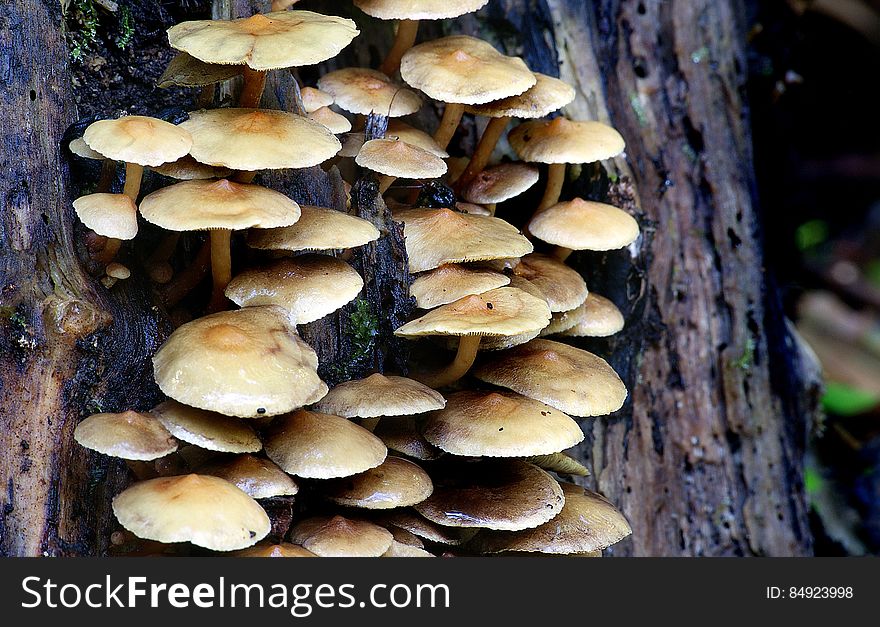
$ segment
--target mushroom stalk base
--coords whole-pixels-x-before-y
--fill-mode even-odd
[[[379,194],[383,195],[397,179],[397,177],[387,175],[383,175],[379,177]]]
[[[213,286],[211,301],[208,308],[210,312],[222,311],[226,306],[225,288],[231,280],[231,230],[227,229],[210,230],[210,245]]]
[[[485,169],[497,144],[504,132],[510,120],[510,117],[491,118],[465,170],[456,183],[456,189],[461,190]]]
[[[399,70],[402,57],[415,43],[419,27],[419,20],[399,20],[398,27],[394,43],[387,56],[378,70],[392,78]]]
[[[104,247],[99,256],[99,261],[106,266],[114,260],[122,244],[122,240],[115,238],[107,238]]]
[[[557,259],[562,262],[565,262],[570,255],[574,251],[571,249],[559,246],[555,246],[552,250],[551,255]]]
[[[123,193],[131,199],[135,203],[137,203],[137,198],[139,194],[143,175],[143,166],[132,163],[126,163],[126,173]]]
[[[372,432],[374,432],[380,421],[380,417],[373,417],[369,418],[361,419],[360,426]]]
[[[452,363],[444,369],[438,372],[421,376],[420,381],[433,388],[440,388],[456,382],[470,370],[476,358],[482,336],[478,335],[471,336],[461,336],[459,342],[457,353]]]
[[[434,134],[434,139],[442,150],[446,150],[460,123],[465,111],[465,106],[461,104],[447,103],[440,123]]]
[[[210,262],[210,240],[206,240],[198,252],[192,263],[176,275],[172,281],[167,284],[163,296],[163,301],[168,308],[176,305],[193,289],[200,283],[207,273]]]
[[[559,202],[566,174],[566,164],[550,164],[548,170],[548,176],[544,194],[530,221],[543,212]],[[527,224],[523,231],[526,236],[531,238],[531,234]]]
[[[109,159],[104,159],[102,166],[101,175],[97,185],[96,192],[101,193],[105,193],[110,191],[115,176],[116,168],[116,161]]]
[[[246,66],[244,68],[244,82],[239,101],[240,108],[259,108],[260,102],[266,84],[267,72],[263,71],[253,70]]]

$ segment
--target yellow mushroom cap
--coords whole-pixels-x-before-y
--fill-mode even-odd
[[[425,420],[422,433],[430,443],[447,452],[458,456],[515,457],[549,454],[567,449],[583,440],[584,435],[576,422],[559,410],[517,394],[462,391],[450,395],[446,408],[431,413]]]
[[[566,453],[560,452],[550,454],[529,456],[523,459],[546,470],[562,474],[566,474],[578,476],[588,476],[591,474],[588,468],[580,462]]]
[[[467,111],[474,114],[494,118],[508,117],[517,118],[541,118],[565,106],[573,101],[576,95],[575,89],[570,85],[559,79],[535,72],[536,84],[520,95],[513,96],[479,105],[468,107]]]
[[[269,498],[279,496],[291,496],[297,494],[299,489],[294,480],[275,464],[269,460],[245,454],[227,458],[214,459],[199,467],[197,471],[201,474],[216,476],[231,482],[253,498],[258,499]]]
[[[317,400],[316,395],[326,393],[326,387],[316,373],[318,362],[315,352],[301,339],[287,321],[284,310],[273,307],[251,307],[240,310],[216,313],[188,322],[174,331],[153,358],[155,376],[160,389],[170,397],[184,404],[232,416],[247,417],[269,416],[283,413]]]
[[[167,543],[187,542],[216,551],[230,551],[249,547],[267,535],[271,526],[270,520],[262,508],[253,499],[231,483],[216,477],[190,474],[181,476],[163,477],[136,483],[113,499],[113,511],[122,526],[141,538]]]
[[[107,159],[104,155],[92,149],[88,146],[83,138],[79,137],[74,139],[69,143],[68,147],[71,153],[83,158],[95,160],[103,160]]]
[[[331,501],[340,505],[369,509],[388,509],[414,505],[428,498],[433,490],[433,485],[427,473],[416,464],[398,457],[388,456],[382,464],[374,468],[353,476],[331,480],[322,486],[322,494]]]
[[[453,18],[469,13],[477,11],[487,4],[488,0],[354,0],[355,5],[370,16],[380,19],[387,20],[405,19],[410,20],[433,20]]]
[[[366,521],[348,519],[338,515],[333,517],[327,516],[313,517],[300,522],[291,530],[291,539],[305,548],[322,557],[379,557],[389,549],[393,540],[392,534],[384,528]]]
[[[351,476],[378,466],[385,460],[387,450],[381,440],[369,431],[342,417],[302,410],[274,419],[265,442],[266,454],[287,473],[304,478],[326,479]]]
[[[359,151],[355,159],[356,163],[362,167],[390,176],[412,179],[431,179],[441,177],[446,171],[447,167],[443,159],[428,151],[401,141],[389,139],[374,139],[365,142]]]
[[[480,365],[474,370],[473,375],[483,381],[510,389],[576,416],[595,416],[609,414],[621,408],[627,396],[627,390],[617,374],[603,359],[591,353],[562,343],[541,339],[536,339],[498,355]]]
[[[233,453],[258,452],[263,446],[252,428],[240,420],[216,413],[184,405],[169,399],[150,410],[168,431],[180,440],[213,451]]]
[[[126,194],[94,193],[76,199],[73,203],[74,210],[82,223],[99,235],[122,240],[129,240],[134,238],[138,232],[137,215],[137,208],[133,201]]]
[[[364,379],[343,382],[331,389],[325,397],[315,405],[315,410],[349,418],[357,417],[361,418],[418,414],[442,408],[446,402],[441,394],[419,382],[408,378],[397,376],[387,376],[376,373]]]
[[[437,308],[397,329],[394,334],[405,337],[415,337],[429,335],[454,335],[511,336],[540,330],[550,321],[550,312],[546,302],[515,288],[502,287],[479,294],[465,297],[454,302]]]
[[[611,205],[576,198],[576,199],[559,203],[532,218],[528,228],[534,236],[548,243],[574,250],[587,250],[604,251],[622,248],[634,242],[639,237],[639,226],[637,221],[625,211]]]
[[[483,553],[494,553],[510,551],[562,554],[588,553],[598,551],[618,542],[632,533],[630,526],[623,515],[605,498],[596,493],[570,483],[561,483],[565,498],[565,504],[559,514],[551,521],[533,529],[514,532],[482,531],[474,539],[474,548]]]
[[[480,104],[520,94],[535,85],[536,77],[527,67],[521,58],[504,56],[487,42],[465,35],[455,35],[434,40],[414,46],[403,55],[400,68],[401,76],[407,84],[422,91],[433,99],[447,103]]]
[[[200,180],[226,177],[231,173],[230,169],[222,167],[216,167],[198,162],[192,157],[187,155],[175,161],[150,168],[154,171],[164,176],[178,180]]]
[[[613,128],[602,123],[593,121],[583,122],[572,121],[559,117],[552,120],[534,120],[523,123],[511,130],[508,136],[510,144],[520,157],[525,161],[545,163],[588,163],[611,158],[620,155],[625,149],[625,143],[621,135]]]
[[[520,261],[512,270],[514,274],[527,280],[540,291],[552,312],[567,311],[575,308],[584,303],[588,296],[588,290],[584,279],[575,270],[554,258],[536,253],[532,253],[523,257]]]
[[[319,123],[334,134],[346,133],[352,129],[351,122],[344,116],[332,110],[328,107],[322,107],[312,112],[308,113],[308,118]]]
[[[397,119],[391,119],[388,123],[386,134],[386,138],[393,139],[397,139],[408,144],[425,150],[443,159],[449,157],[449,153],[437,143],[432,136]]]
[[[591,292],[584,303],[579,308],[579,316],[575,324],[566,330],[562,331],[561,335],[568,337],[606,337],[619,332],[624,328],[625,321],[622,313],[612,301],[600,295]]]
[[[193,143],[192,137],[184,128],[156,118],[141,116],[127,116],[112,120],[99,120],[86,127],[83,138],[88,147],[110,159],[147,166],[158,166],[164,163],[175,160],[189,153]]]
[[[363,287],[363,280],[357,272],[346,263],[334,257],[323,255],[302,255],[292,258],[280,259],[265,267],[246,270],[231,280],[225,291],[226,296],[239,306],[246,307],[266,305],[276,305],[288,312],[289,320],[294,325],[310,323],[336,311],[355,298]]]
[[[253,227],[271,228],[292,225],[300,218],[299,205],[281,193],[257,185],[237,183],[225,179],[217,180],[197,180],[185,181],[162,188],[148,195],[141,201],[140,212],[147,221],[172,231],[187,231],[218,228],[238,230]]]
[[[303,205],[299,220],[291,226],[272,229],[254,229],[249,232],[247,241],[249,246],[259,249],[295,251],[345,249],[361,246],[380,238],[380,231],[369,221],[332,209]]]
[[[242,74],[243,70],[242,65],[223,65],[204,62],[184,52],[179,52],[171,61],[157,82],[157,87],[164,88],[173,86],[194,87],[201,87],[221,82]]]
[[[309,557],[319,557],[301,546],[289,543],[282,543],[280,544],[259,544],[254,547],[235,552],[235,557],[252,558],[286,558]]]
[[[319,88],[333,96],[335,104],[345,111],[357,114],[368,115],[375,112],[388,117],[399,117],[414,113],[421,108],[422,99],[416,92],[396,83],[383,73],[373,69],[352,67],[333,71],[322,76],[318,81]]]
[[[457,468],[447,469],[442,478],[434,475],[435,490],[429,498],[413,507],[423,516],[437,524],[459,527],[473,527],[513,531],[536,527],[550,520],[560,512],[565,501],[562,489],[557,481],[545,471],[532,464],[520,460],[486,461],[460,463]]]
[[[354,22],[349,19],[296,10],[257,14],[250,17],[231,20],[203,20],[183,22],[172,27],[167,31],[170,45],[208,63],[231,65],[245,64],[255,70],[266,70],[313,65],[334,57],[352,41],[359,33]]]
[[[197,161],[208,164],[249,171],[268,169],[301,168],[315,166],[335,156],[342,146],[339,140],[323,125],[306,117],[282,111],[260,109],[224,108],[194,112],[180,126],[191,133],[193,142],[190,152]]]
[[[489,167],[481,172],[469,183],[462,190],[463,197],[468,201],[474,203],[500,203],[520,195],[538,182],[539,178],[538,169],[534,166],[519,162],[511,162]]]
[[[306,113],[311,113],[321,108],[328,107],[334,103],[332,95],[320,89],[312,87],[303,87],[300,91],[301,99]]]
[[[498,218],[461,213],[448,209],[410,209],[396,212],[393,219],[404,222],[405,245],[409,258],[409,271],[415,273],[433,269],[445,264],[513,257],[520,257],[533,251],[533,245],[512,225]]]
[[[418,275],[410,287],[410,293],[416,300],[417,307],[424,309],[430,309],[453,302],[468,295],[479,294],[497,288],[507,286],[510,282],[510,278],[502,274],[489,270],[467,267],[456,264],[446,264],[425,273]]]
[[[127,411],[120,413],[101,413],[91,415],[78,424],[74,431],[74,439],[84,447],[109,456],[129,460],[148,461],[160,458],[177,450],[179,444],[152,414],[144,412]]]
[[[434,460],[445,454],[426,440],[417,427],[415,419],[400,418],[393,420],[381,420],[373,432],[381,439],[388,449],[401,453],[409,457],[422,460]]]

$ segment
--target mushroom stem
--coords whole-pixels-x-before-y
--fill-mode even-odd
[[[213,282],[213,288],[211,300],[209,306],[209,311],[214,312],[223,310],[226,305],[225,288],[231,280],[231,229],[215,229],[210,231],[210,243],[211,263]]]
[[[116,162],[111,159],[103,159],[101,174],[97,185],[96,192],[101,193],[110,191],[116,171]]]
[[[419,27],[419,20],[399,20],[395,41],[386,58],[381,65],[379,70],[388,76],[393,77],[399,70],[402,57],[415,43]]]
[[[449,385],[457,381],[469,371],[476,358],[482,336],[478,335],[460,336],[457,353],[452,363],[441,371],[425,376],[420,379],[425,384],[436,389]]]
[[[380,417],[372,417],[370,418],[365,418],[360,421],[360,426],[368,430],[369,431],[374,432],[380,421]]]
[[[122,244],[122,240],[115,238],[110,238],[108,237],[98,259],[102,264],[107,265],[114,260]]]
[[[261,98],[265,87],[267,75],[267,71],[254,70],[245,65],[243,73],[244,82],[239,101],[240,108],[259,108]]]
[[[486,168],[494,149],[504,132],[510,120],[510,117],[491,118],[483,133],[466,168],[456,183],[456,189],[461,190]]]
[[[386,175],[379,176],[379,194],[383,195],[397,179],[397,177],[390,176]]]
[[[235,175],[233,180],[238,183],[250,184],[254,179],[257,173],[256,171],[242,171]]]
[[[495,216],[497,204],[495,203],[490,203],[485,205],[485,207],[489,212],[491,216]]]
[[[147,462],[135,460],[126,460],[126,464],[138,480],[142,481],[154,478],[158,476],[153,466]]]
[[[180,232],[170,232],[164,236],[145,263],[150,278],[157,283],[164,284],[170,282],[172,271],[171,267],[168,262],[176,249],[180,236]]]
[[[124,188],[123,193],[127,196],[136,204],[140,190],[143,174],[143,166],[135,163],[126,163],[126,170]]]
[[[207,273],[209,268],[211,248],[209,238],[203,244],[192,263],[181,271],[167,286],[164,292],[163,299],[166,306],[170,308],[177,304],[193,289],[198,285]]]
[[[574,250],[560,246],[555,246],[552,250],[551,255],[557,259],[561,262],[565,262],[570,255]]]
[[[196,105],[200,108],[212,108],[214,100],[216,88],[216,84],[210,84],[202,87],[197,98]]]
[[[566,174],[566,164],[550,164],[548,168],[548,176],[543,197],[529,221],[559,202]],[[523,231],[525,236],[531,238],[531,234],[527,223]]]
[[[465,111],[465,107],[463,104],[447,103],[442,118],[438,127],[434,134],[434,139],[442,150],[446,149],[460,123]]]

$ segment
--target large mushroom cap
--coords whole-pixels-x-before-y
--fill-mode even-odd
[[[548,243],[574,250],[587,250],[604,251],[622,248],[634,242],[639,237],[639,226],[637,221],[625,211],[611,205],[576,198],[570,201],[561,202],[533,217],[528,228],[534,236]]]
[[[352,67],[333,71],[322,76],[318,82],[318,86],[333,97],[335,104],[345,111],[357,114],[368,115],[374,112],[390,117],[399,117],[414,113],[420,109],[422,102],[421,97],[413,91],[396,83],[383,73],[373,69]]]
[[[624,328],[625,321],[622,313],[612,301],[600,295],[591,292],[583,304],[578,309],[576,324],[561,332],[561,335],[568,337],[606,337],[619,332]]]
[[[536,339],[498,355],[478,366],[472,374],[483,381],[507,388],[576,416],[595,416],[609,414],[621,408],[627,396],[627,391],[622,381],[606,361],[591,353],[562,343],[540,339]]]
[[[468,112],[478,115],[495,118],[507,117],[520,118],[541,118],[567,105],[575,99],[576,93],[574,88],[562,80],[535,72],[536,84],[522,94],[474,106],[468,107]]]
[[[250,496],[255,499],[269,498],[279,496],[291,496],[297,494],[298,487],[294,480],[275,464],[269,460],[245,454],[227,458],[214,459],[199,467],[198,472],[202,474],[216,476],[231,482]]]
[[[180,440],[213,451],[233,453],[257,452],[263,447],[253,428],[241,421],[218,413],[187,406],[169,399],[150,410],[168,431]]]
[[[194,112],[180,126],[191,133],[193,142],[190,151],[193,157],[200,162],[212,165],[250,171],[267,169],[304,168],[317,165],[335,156],[342,146],[339,140],[323,125],[306,117],[282,111],[259,109],[233,108],[224,108]]]
[[[306,478],[326,479],[351,476],[378,466],[385,460],[387,450],[381,440],[369,431],[342,417],[300,410],[291,414],[275,419],[268,433],[265,443],[266,454],[287,473]]]
[[[168,38],[171,46],[207,63],[230,65],[245,64],[255,70],[266,70],[313,65],[334,57],[360,33],[352,20],[297,10],[258,14],[245,18],[230,20],[203,20],[183,22],[168,29]]]
[[[445,264],[503,258],[520,257],[533,251],[533,246],[514,226],[498,218],[460,213],[449,209],[410,209],[394,213],[394,219],[403,221],[406,248],[409,258],[409,272],[420,272],[433,269]]]
[[[302,255],[297,257],[278,260],[265,267],[246,270],[235,277],[228,285],[225,291],[226,296],[239,306],[246,307],[266,305],[276,305],[288,312],[290,322],[295,325],[313,322],[339,309],[356,297],[363,287],[363,281],[359,274],[344,261],[325,255]]]
[[[512,162],[498,165],[488,168],[479,173],[462,191],[463,196],[468,202],[480,204],[482,203],[497,204],[521,194],[538,182],[539,178],[539,172],[535,166],[519,162]]]
[[[419,89],[433,99],[447,103],[480,104],[520,94],[535,85],[537,79],[520,58],[504,56],[487,42],[465,35],[454,35],[419,44],[406,52],[402,57],[400,70],[402,79],[412,87]]]
[[[487,4],[488,0],[354,0],[355,5],[370,16],[385,20],[395,20],[399,19],[414,20],[433,20],[453,18],[469,13],[477,11]]]
[[[580,274],[555,258],[535,253],[523,257],[520,261],[512,270],[514,274],[527,280],[540,291],[552,312],[567,311],[574,309],[584,303],[588,296],[587,286]]]
[[[153,358],[155,377],[160,389],[170,397],[184,404],[232,416],[247,417],[271,416],[289,411],[316,400],[315,395],[326,393],[326,385],[317,377],[317,355],[296,333],[286,320],[283,310],[272,307],[251,307],[240,310],[216,313],[188,322],[175,330]]]
[[[157,459],[178,450],[178,443],[172,436],[152,414],[144,412],[127,411],[120,413],[101,413],[91,415],[78,424],[74,431],[74,439],[84,447],[109,456],[129,460],[147,461]]]
[[[443,408],[446,402],[440,393],[415,380],[398,376],[387,376],[376,373],[364,379],[344,382],[331,389],[325,397],[315,405],[315,410],[349,418],[365,418],[383,416],[397,416],[422,413]]]
[[[457,264],[446,264],[418,276],[413,282],[410,289],[410,293],[416,300],[417,307],[424,309],[430,309],[453,302],[468,295],[479,294],[497,288],[507,286],[510,282],[510,278],[502,274],[486,269],[465,267]]]
[[[621,135],[612,127],[596,121],[578,122],[559,117],[552,120],[534,120],[523,123],[511,130],[508,137],[511,145],[520,157],[526,161],[552,164],[557,163],[588,163],[611,158],[621,154],[626,146]]]
[[[256,249],[298,251],[343,249],[361,246],[379,238],[380,233],[374,225],[366,220],[332,209],[303,205],[301,209],[300,219],[292,226],[272,229],[256,229],[249,232],[248,245]]]
[[[550,312],[546,302],[515,288],[502,287],[479,294],[464,297],[454,302],[437,308],[397,329],[394,334],[406,337],[416,337],[430,335],[447,335],[462,336],[471,335],[494,336],[510,336],[539,331],[550,321]]]
[[[176,160],[189,152],[193,144],[193,137],[184,128],[156,118],[141,116],[127,116],[112,120],[99,120],[86,127],[83,138],[89,148],[96,151],[107,158],[147,166],[158,166],[164,163]]]
[[[262,544],[236,552],[234,557],[255,558],[286,558],[309,557],[318,557],[317,555],[300,546],[291,543],[271,544]]]
[[[355,159],[356,163],[361,166],[388,176],[411,179],[431,179],[440,177],[447,171],[446,163],[441,158],[430,152],[419,147],[410,145],[403,141],[388,139],[374,139],[366,142],[360,149]]]
[[[488,461],[462,463],[439,479],[434,475],[435,489],[430,498],[415,506],[416,511],[429,520],[442,525],[458,527],[476,527],[512,531],[536,527],[550,520],[560,512],[564,503],[563,491],[558,482],[545,471],[532,464],[520,460]]]
[[[450,394],[446,408],[428,414],[423,427],[423,434],[430,443],[449,453],[462,456],[516,457],[547,454],[562,451],[582,441],[584,436],[578,424],[567,415],[543,403],[516,394],[463,391]]]
[[[299,205],[279,192],[256,185],[237,183],[224,179],[218,181],[202,180],[183,181],[160,189],[146,196],[140,204],[140,212],[146,220],[163,228],[175,231],[187,231],[219,228],[237,230],[253,227],[271,228],[294,224],[300,217]]]
[[[323,516],[306,519],[294,526],[291,532],[291,539],[305,548],[322,557],[379,557],[389,549],[393,540],[392,534],[387,530],[367,521],[353,520],[338,516]]]
[[[599,494],[570,483],[561,483],[565,498],[565,503],[560,513],[551,521],[535,528],[516,532],[498,531],[481,531],[473,540],[473,546],[482,553],[495,553],[507,551],[536,552],[555,554],[587,553],[601,550],[618,542],[633,532],[624,517],[612,504]]]
[[[217,477],[190,474],[190,475],[157,478],[134,484],[113,499],[113,510],[121,525],[139,537],[164,543],[187,542],[216,551],[229,551],[249,547],[267,535],[271,526],[269,518],[261,507],[252,498],[230,483]]]
[[[433,485],[427,473],[416,464],[398,457],[389,456],[381,465],[357,475],[330,481],[323,487],[322,494],[339,505],[369,509],[388,509],[414,505],[428,498],[433,490]]]
[[[137,207],[129,196],[124,194],[102,193],[94,193],[77,198],[73,203],[74,210],[82,223],[99,235],[122,240],[129,240],[134,238],[138,232],[137,215]]]
[[[432,136],[425,132],[396,119],[389,120],[386,132],[386,137],[392,139],[397,139],[407,144],[421,148],[443,159],[449,157],[448,152],[441,147]]]
[[[164,88],[173,86],[194,87],[202,87],[224,81],[242,74],[242,67],[238,65],[223,65],[207,63],[196,58],[185,52],[180,52],[171,61],[157,82],[157,87]]]

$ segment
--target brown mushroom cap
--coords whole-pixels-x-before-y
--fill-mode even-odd
[[[250,307],[240,310],[216,313],[188,322],[174,331],[153,358],[155,377],[160,389],[170,397],[188,405],[232,416],[247,417],[270,416],[286,412],[316,400],[315,396],[327,392],[325,384],[317,377],[317,355],[297,334],[287,321],[283,310],[273,307]]]
[[[255,229],[250,231],[247,240],[249,246],[257,249],[298,251],[343,249],[361,246],[379,238],[381,232],[369,221],[333,209],[302,205],[300,218],[293,226],[271,229]]]
[[[409,558],[434,557],[434,555],[422,548],[409,545],[393,540],[391,547],[380,557]]]
[[[306,478],[326,479],[351,476],[378,466],[385,460],[387,450],[381,440],[369,431],[342,417],[300,410],[274,420],[266,437],[265,448],[267,455],[287,473]]]
[[[639,235],[639,226],[637,221],[625,211],[611,205],[576,198],[555,205],[532,218],[528,228],[534,236],[548,243],[574,250],[588,250],[603,251],[623,248],[636,240]]]
[[[355,158],[355,162],[361,166],[388,176],[411,179],[431,179],[440,177],[447,171],[446,163],[439,157],[428,151],[401,141],[390,139],[373,139],[364,143]]]
[[[409,258],[409,271],[415,273],[433,269],[445,264],[513,257],[520,257],[533,251],[533,245],[514,226],[498,218],[460,213],[449,209],[410,209],[396,212],[394,218],[403,222],[406,248]]]
[[[148,461],[160,458],[177,450],[179,444],[152,414],[144,412],[127,411],[120,413],[101,413],[91,415],[78,424],[74,431],[74,439],[84,447],[109,456],[129,460]]]
[[[315,410],[349,418],[365,418],[383,416],[398,416],[423,413],[445,407],[445,400],[440,393],[415,380],[398,376],[386,376],[379,373],[375,373],[364,379],[346,381],[331,389],[325,397],[315,405]]]
[[[267,266],[246,270],[231,280],[225,291],[226,296],[239,306],[246,307],[266,305],[276,305],[288,312],[289,320],[294,325],[310,323],[338,310],[357,296],[363,287],[363,281],[359,274],[344,261],[325,255],[303,255],[292,258],[280,259]]]
[[[386,138],[400,140],[410,145],[421,148],[443,159],[449,157],[449,153],[437,143],[432,136],[397,119],[391,119],[388,123],[386,134]]]
[[[333,97],[328,93],[317,88],[311,87],[301,87],[300,94],[305,113],[311,113],[321,108],[331,106],[334,101]]]
[[[623,315],[613,302],[602,296],[591,292],[579,310],[580,315],[575,325],[560,333],[567,337],[606,337],[617,333],[623,329],[625,323]]]
[[[178,439],[208,450],[233,453],[257,452],[263,447],[253,428],[241,421],[224,415],[187,406],[169,399],[150,410],[168,431]]]
[[[351,123],[348,118],[332,110],[328,107],[322,107],[312,112],[308,113],[307,117],[312,120],[318,122],[334,134],[339,134],[351,131],[352,127]]]
[[[585,314],[585,304],[582,305],[572,310],[560,312],[556,312],[552,314],[551,322],[540,333],[541,337],[561,334],[575,326],[582,320]]]
[[[379,557],[389,549],[393,540],[392,534],[385,529],[367,521],[348,519],[338,515],[333,517],[327,516],[313,517],[300,522],[291,530],[291,539],[305,548],[322,557]]]
[[[113,511],[122,526],[141,538],[167,543],[187,542],[216,551],[229,551],[249,547],[267,535],[271,527],[270,520],[262,508],[252,498],[230,483],[217,477],[191,474],[183,476],[163,477],[136,483],[113,499]]]
[[[148,195],[141,201],[140,212],[146,220],[163,228],[175,231],[187,231],[219,228],[237,230],[253,227],[269,228],[293,225],[300,217],[299,205],[279,192],[256,185],[237,183],[224,179],[218,181],[196,180],[184,181],[160,189]]]
[[[369,509],[388,509],[415,505],[429,497],[433,490],[433,485],[429,476],[424,470],[414,463],[398,457],[388,456],[382,464],[374,468],[353,476],[332,480],[322,486],[322,494],[330,500],[340,505]]]
[[[540,291],[552,312],[567,311],[574,309],[584,303],[588,296],[588,290],[585,282],[579,273],[555,258],[535,253],[523,256],[520,262],[511,270],[514,274],[526,279]]]
[[[630,526],[624,517],[607,499],[596,493],[569,483],[561,483],[566,500],[562,511],[551,521],[535,528],[517,532],[497,531],[482,531],[473,539],[474,547],[484,553],[495,553],[507,551],[536,552],[558,554],[591,553],[613,545],[632,533]]]
[[[487,42],[465,35],[454,35],[416,45],[403,55],[400,68],[401,76],[405,82],[436,100],[447,103],[480,104],[521,94],[536,84],[536,77],[527,67],[521,58],[504,56]]]
[[[489,0],[354,0],[355,5],[370,16],[384,20],[395,20],[399,19],[414,20],[433,20],[453,18],[476,11],[486,5]]]
[[[463,197],[471,203],[500,203],[520,195],[539,181],[539,170],[534,166],[520,162],[512,162],[489,167],[478,174],[462,191]]]
[[[519,118],[541,118],[567,105],[575,99],[576,93],[574,88],[562,80],[535,72],[536,84],[522,94],[474,106],[468,107],[467,111],[476,115],[494,118],[508,117]]]
[[[621,408],[627,396],[626,388],[616,373],[605,360],[584,350],[549,340],[536,339],[490,359],[476,368],[472,374],[480,380],[507,388],[576,416],[596,416],[609,414]]]
[[[187,155],[175,161],[167,163],[151,168],[155,172],[164,176],[178,180],[201,180],[217,178],[223,178],[229,175],[232,171],[227,168],[212,166],[200,163],[190,156]]]
[[[264,544],[260,543],[253,547],[236,552],[234,557],[255,558],[285,558],[308,557],[319,557],[301,546],[289,543],[273,544]]]
[[[94,193],[77,198],[73,203],[74,210],[82,223],[99,235],[122,240],[129,240],[134,238],[138,232],[137,215],[137,207],[129,196],[124,194],[102,193]]]
[[[458,527],[475,527],[513,531],[536,527],[550,520],[560,512],[564,503],[563,491],[558,482],[544,470],[521,460],[501,461],[462,462],[453,471],[448,470],[442,480],[434,475],[435,489],[431,497],[415,506],[416,511],[429,520],[442,525]]]
[[[404,530],[420,538],[440,544],[453,545],[458,545],[466,543],[477,533],[478,529],[445,526],[433,522],[425,518],[415,511],[409,508],[397,509],[377,512],[370,518],[381,525],[391,528],[396,527]]]
[[[92,149],[88,146],[83,138],[79,137],[74,139],[69,143],[68,147],[71,153],[80,157],[93,160],[103,160],[107,159],[104,155]]]
[[[557,163],[589,163],[615,157],[622,153],[625,148],[624,140],[615,129],[599,122],[576,122],[559,117],[552,120],[534,120],[523,123],[511,130],[508,136],[511,146],[523,160],[550,164]]]
[[[567,415],[543,403],[516,394],[464,391],[450,394],[446,408],[431,413],[426,417],[422,432],[430,443],[451,454],[463,456],[516,457],[554,453],[571,447],[583,440],[584,436],[578,424]]]
[[[410,293],[416,300],[417,307],[424,309],[430,309],[453,302],[466,296],[477,294],[508,285],[510,281],[509,277],[493,271],[467,267],[456,264],[446,264],[416,277],[410,288]]]
[[[297,494],[299,489],[294,480],[275,464],[269,460],[245,454],[211,460],[198,468],[198,473],[220,477],[230,482],[255,499],[269,498],[279,496],[291,496]]]
[[[396,83],[383,73],[373,69],[351,67],[332,71],[322,76],[318,81],[318,86],[333,97],[335,103],[342,109],[351,113],[366,115],[375,112],[392,118],[413,114],[421,108],[422,99],[416,92]]]
[[[429,443],[420,432],[414,419],[399,418],[395,420],[384,420],[379,422],[374,431],[375,435],[381,439],[388,449],[401,453],[409,457],[421,460],[435,460],[445,453]]]
[[[339,140],[323,125],[306,117],[282,111],[259,109],[225,108],[194,112],[180,126],[191,133],[193,142],[190,152],[197,161],[208,164],[249,171],[268,169],[301,168],[315,166],[336,155],[341,147]]]
[[[193,144],[193,137],[183,128],[159,119],[145,116],[126,116],[118,119],[96,121],[86,128],[83,138],[89,148],[110,159],[147,166],[157,166],[184,156],[189,152]]]
[[[221,82],[242,74],[243,70],[241,65],[223,65],[204,62],[184,52],[179,52],[171,61],[157,82],[157,87],[166,88],[173,86],[194,87],[201,87]]]
[[[433,309],[423,316],[403,325],[395,331],[395,335],[406,337],[416,337],[430,335],[447,335],[462,336],[471,335],[494,336],[510,336],[527,333],[531,331],[537,332],[550,321],[550,313],[546,302],[515,288],[502,287],[479,294],[467,296],[452,303]]]
[[[245,64],[255,70],[266,70],[313,65],[334,57],[360,33],[352,20],[297,10],[258,14],[245,18],[230,20],[202,20],[183,22],[168,29],[168,37],[170,45],[208,63],[230,65]]]

